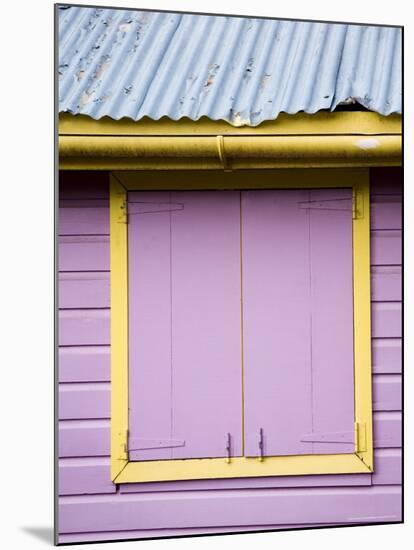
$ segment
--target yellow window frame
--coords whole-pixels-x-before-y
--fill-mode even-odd
[[[373,445],[371,371],[370,240],[369,168],[351,168],[347,169],[310,169],[246,170],[238,172],[207,171],[120,171],[110,173],[110,259],[111,281],[111,480],[116,483],[129,483],[174,480],[324,474],[365,473],[373,472]],[[127,191],[144,190],[166,190],[249,189],[344,188],[351,188],[353,193],[353,261],[355,420],[356,447],[354,454],[278,456],[265,457],[262,461],[253,457],[233,457],[229,462],[224,458],[182,459],[143,461],[129,461],[127,449],[128,429],[128,263]]]

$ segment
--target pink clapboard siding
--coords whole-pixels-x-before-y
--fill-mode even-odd
[[[62,209],[66,209],[60,249],[61,270],[60,306],[62,310],[64,340],[60,342],[59,365],[60,395],[64,395],[59,428],[59,539],[61,543],[86,541],[187,535],[192,534],[294,528],[316,525],[337,525],[401,520],[401,336],[395,320],[401,298],[401,170],[388,168],[372,170],[372,280],[373,320],[380,332],[372,338],[373,370],[375,471],[373,475],[312,476],[188,481],[120,485],[118,493],[109,476],[110,421],[108,415],[110,368],[109,332],[104,331],[97,344],[96,323],[109,327],[109,300],[108,177],[106,173],[83,172],[61,173]],[[95,215],[96,229],[84,223],[78,235],[75,220],[88,221],[76,208],[101,209]],[[88,394],[99,412],[91,417]],[[92,326],[83,336],[82,326]],[[71,242],[79,236],[86,239]]]
[[[110,282],[109,271],[103,272],[66,272],[60,273],[59,280],[59,307],[71,309],[82,308],[107,308],[111,305],[109,300]]]
[[[59,349],[59,381],[63,383],[66,382],[110,382],[110,346],[66,346]]]
[[[399,517],[399,509],[401,494],[398,486],[376,486],[368,490],[364,488],[344,488],[268,489],[264,492],[260,490],[234,490],[224,498],[216,490],[212,494],[174,493],[162,498],[148,494],[125,494],[120,501],[117,495],[105,495],[81,497],[77,496],[61,496],[61,510],[65,510],[65,514],[60,516],[60,533],[97,531],[104,526],[106,531],[128,529],[132,517],[137,529],[154,529],[162,525],[164,529],[177,528],[177,520],[181,528],[208,527],[225,527],[231,525],[273,525],[279,522],[284,524],[332,522],[354,523],[362,516],[365,523],[371,521],[397,521]]]
[[[237,534],[241,532],[250,533],[267,531],[271,532],[276,531],[306,529],[314,527],[328,527],[342,526],[343,523],[332,522],[328,524],[321,523],[315,524],[292,524],[260,525],[221,527],[198,528],[192,529],[188,528],[180,529],[166,529],[140,530],[96,532],[82,533],[82,541],[87,542],[110,541],[142,539],[150,539],[162,537],[186,537],[194,535]],[[79,542],[79,535],[75,534],[63,534],[58,538],[62,544]],[[350,522],[346,525],[357,525],[353,522]]]

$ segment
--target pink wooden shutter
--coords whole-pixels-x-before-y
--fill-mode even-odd
[[[259,443],[262,438],[264,455],[286,455],[354,452],[353,327],[352,254],[352,223],[351,190],[277,190],[273,191],[250,191],[242,193],[243,300],[244,356],[245,455],[252,456],[260,455]]]
[[[129,438],[130,458],[136,460],[206,457],[223,457],[227,455],[228,433],[231,437],[231,455],[241,454],[242,391],[241,387],[240,226],[240,194],[231,192],[130,192],[129,197],[129,384],[130,430]]]

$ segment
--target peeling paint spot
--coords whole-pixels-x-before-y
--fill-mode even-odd
[[[374,138],[363,138],[365,139],[360,139],[356,141],[356,146],[364,150],[374,149],[378,147],[380,143],[378,139]]]
[[[251,73],[253,72],[254,64],[254,58],[252,57],[250,57],[248,61],[247,65],[244,71],[243,78],[246,82],[247,81],[251,78]]]
[[[204,88],[207,88],[213,84],[216,75],[220,67],[220,65],[216,64],[213,64],[209,65],[209,71],[206,82],[204,85]]]
[[[356,102],[355,100],[351,95],[344,100],[339,103],[341,105],[355,104]]]
[[[68,62],[63,64],[59,65],[58,70],[59,75],[63,75],[66,70],[69,66]]]
[[[94,99],[93,100],[94,103],[102,103],[106,101],[110,96],[107,94],[105,95],[104,95]]]
[[[119,27],[118,27],[121,32],[126,33],[132,28],[132,20],[129,20],[119,25]]]
[[[239,127],[240,126],[250,125],[250,120],[242,117],[242,115],[240,112],[236,112],[232,114],[231,119],[231,123],[235,126]]]
[[[103,56],[100,64],[97,68],[95,73],[93,77],[94,80],[100,80],[103,76],[107,69],[109,68],[110,64],[110,55],[105,55],[107,56]]]
[[[87,105],[93,98],[96,92],[94,91],[90,92],[86,91],[84,91],[80,99],[79,106],[81,109]]]
[[[79,83],[83,78],[85,74],[85,70],[84,69],[80,69],[76,75],[76,78]]]

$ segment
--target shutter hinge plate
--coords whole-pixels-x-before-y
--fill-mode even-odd
[[[306,434],[301,437],[301,442],[328,443],[349,443],[353,444],[355,441],[355,433],[352,431],[345,431],[341,432],[336,432],[314,433]]]
[[[330,199],[314,200],[297,202],[300,209],[311,210],[323,210],[346,211],[350,212],[353,208],[353,201],[349,198],[338,198],[334,199]]]
[[[118,223],[121,223],[128,224],[128,209],[127,202],[125,199],[122,203],[122,204],[119,209],[118,219]]]

